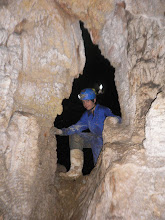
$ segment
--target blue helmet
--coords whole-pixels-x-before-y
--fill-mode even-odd
[[[79,96],[78,96],[80,100],[92,100],[96,98],[96,94],[94,90],[95,89],[87,88],[85,89],[84,89],[80,92]]]

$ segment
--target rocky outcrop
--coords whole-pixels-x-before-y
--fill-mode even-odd
[[[62,112],[61,101],[62,103],[63,98],[68,98],[71,91],[73,79],[83,70],[85,60],[83,43],[79,26],[79,22],[75,19],[62,12],[56,4],[52,1],[31,1],[31,3],[21,0],[16,5],[14,1],[9,1],[7,6],[1,6],[0,30],[1,60],[1,87],[5,89],[4,97],[6,98],[1,105],[2,111],[7,108],[7,103],[11,114],[6,116],[9,119],[12,112],[12,107],[15,110],[26,111],[42,118],[53,118]],[[10,101],[5,102],[7,96]]]
[[[55,202],[52,185],[54,180],[57,160],[56,151],[56,140],[50,136],[49,131],[53,123],[55,117],[62,112],[62,100],[69,97],[71,92],[73,79],[82,72],[85,62],[84,47],[78,20],[64,13],[54,1],[38,1],[34,0],[29,2],[22,0],[16,2],[10,0],[8,1],[0,1],[0,111],[0,163],[2,168],[0,172],[0,213],[3,213],[4,219],[54,219],[54,206]]]
[[[164,85],[165,79],[164,75],[165,69],[164,61],[165,55],[165,43],[164,14],[165,4],[161,1],[156,2],[126,1],[123,5],[119,0],[114,7],[105,18],[104,23],[98,32],[98,44],[105,57],[108,58],[115,68],[115,77],[122,113],[122,124],[118,125],[113,125],[110,118],[106,118],[103,135],[104,139],[104,147],[101,155],[100,160],[95,169],[89,177],[87,187],[84,191],[85,196],[79,204],[82,204],[73,214],[71,219],[75,219],[80,215],[82,219],[164,219],[164,184],[162,180],[164,177],[164,139],[163,135],[165,130],[164,122],[165,114],[164,110],[165,96]],[[87,27],[89,22],[85,20]],[[74,14],[78,15],[76,9]],[[111,49],[111,42],[113,46]]]
[[[4,147],[1,152],[1,164],[3,168],[1,171],[1,195],[0,199],[1,209],[3,206],[4,219],[41,219],[48,218],[48,216],[52,216],[53,210],[51,210],[51,203],[49,202],[55,200],[51,193],[52,189],[51,185],[54,183],[54,172],[56,168],[56,150],[54,142],[54,138],[47,138],[48,131],[44,130],[45,134],[41,130],[36,118],[32,115],[20,112],[15,112],[5,133],[6,137],[5,138]],[[44,212],[44,207],[46,207],[49,213]],[[50,145],[46,145],[48,141]]]
[[[0,125],[1,136],[0,141],[0,176],[0,214],[5,219],[67,219],[130,219],[134,220],[145,219],[164,219],[165,194],[164,189],[165,163],[164,154],[165,110],[165,91],[164,87],[165,77],[165,64],[165,21],[164,17],[165,5],[163,1],[129,1],[113,0],[109,1],[49,0],[17,1],[9,0],[0,2],[0,100]],[[82,72],[85,61],[84,48],[78,20],[82,20],[89,31],[92,39],[100,48],[102,53],[111,63],[115,68],[115,80],[120,102],[122,117],[122,124],[112,124],[111,119],[106,119],[103,133],[104,143],[103,150],[96,166],[90,175],[73,182],[62,181],[55,172],[57,160],[56,155],[56,140],[50,136],[49,131],[55,117],[62,112],[62,100],[70,96],[73,79]],[[69,204],[70,194],[72,198],[72,204]]]

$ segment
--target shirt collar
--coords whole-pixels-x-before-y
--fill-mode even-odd
[[[96,104],[95,109],[93,113],[93,115],[92,113],[89,109],[87,112],[88,112],[88,116],[91,115],[91,113],[94,117],[94,114],[98,107],[98,104]]]

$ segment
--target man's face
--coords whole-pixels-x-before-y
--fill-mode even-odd
[[[94,99],[94,102],[90,100],[84,100],[82,101],[84,108],[88,109],[86,110],[91,110],[95,105],[96,99]]]

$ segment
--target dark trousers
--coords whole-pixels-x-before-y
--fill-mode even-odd
[[[96,135],[89,132],[81,132],[83,133],[74,134],[69,136],[69,145],[71,150],[74,149],[78,149],[83,150],[83,148],[92,148],[93,157],[94,161],[94,164],[96,164],[98,157],[102,148],[103,143],[102,142],[102,138],[97,136]]]

